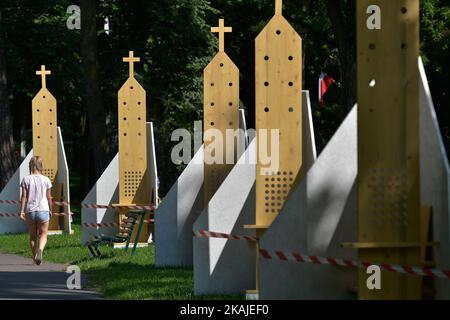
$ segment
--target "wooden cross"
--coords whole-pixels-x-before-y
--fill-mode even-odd
[[[45,88],[46,88],[46,77],[47,75],[51,75],[51,71],[47,70],[46,71],[45,65],[42,65],[40,71],[36,71],[36,75],[40,75],[42,80],[42,87]]]
[[[129,51],[129,57],[123,58],[123,62],[128,62],[129,64],[129,68],[130,78],[133,78],[134,76],[134,63],[136,62],[140,62],[140,58],[135,58],[134,55],[134,51]]]
[[[232,27],[225,27],[224,23],[224,19],[219,19],[219,27],[213,27],[211,28],[211,32],[215,33],[219,33],[219,51],[222,52],[224,51],[224,34],[228,32],[232,32]]]
[[[275,14],[278,15],[282,15],[282,0],[276,0],[275,9]]]

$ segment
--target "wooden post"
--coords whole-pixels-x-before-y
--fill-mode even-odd
[[[58,164],[57,119],[57,101],[47,88],[46,79],[47,75],[51,75],[51,71],[46,69],[45,65],[42,65],[40,70],[35,73],[41,77],[42,88],[32,101],[32,117],[33,139],[33,155],[42,157],[44,161],[44,168],[43,175],[47,176],[53,184],[52,195],[55,201],[62,201],[61,191],[63,187],[57,183]],[[51,219],[49,225],[49,232],[58,232],[64,230],[60,222],[60,218],[54,215]],[[54,206],[52,212],[62,212],[59,206]]]
[[[255,91],[256,103],[255,107],[257,139],[256,190],[256,202],[255,225],[245,225],[245,229],[256,229],[256,236],[260,238],[280,212],[294,184],[300,177],[302,165],[302,38],[282,15],[282,0],[275,0],[275,15],[257,37],[255,41],[255,52],[256,76]],[[263,163],[261,156],[268,155],[275,156],[271,152],[271,130],[279,130],[279,161],[277,170],[267,173],[268,165]],[[256,246],[256,292],[259,292],[259,242]],[[261,137],[261,130],[266,130],[267,134],[267,146]],[[253,294],[255,290],[249,290],[247,294]]]
[[[118,93],[118,105],[119,127],[118,127],[119,139],[119,205],[150,205],[151,197],[151,190],[149,189],[147,175],[147,149],[146,116],[146,93],[144,89],[134,77],[134,63],[139,62],[140,58],[134,57],[134,51],[129,51],[129,57],[123,58],[123,61],[129,63],[129,77]],[[146,244],[150,233],[149,224],[145,224],[138,242]],[[122,208],[118,219],[122,220],[127,210]],[[131,239],[135,239],[136,229]]]
[[[204,204],[206,206],[233,167],[236,162],[237,139],[234,137],[234,148],[227,147],[226,134],[227,129],[235,131],[239,129],[239,70],[233,62],[224,51],[224,33],[233,31],[231,27],[225,27],[223,19],[219,19],[219,27],[211,28],[211,32],[219,33],[219,51],[216,55],[204,70],[204,120],[205,146],[204,150],[205,160],[218,152],[222,152],[223,156],[222,160],[223,164],[205,162],[204,167]],[[223,138],[223,150],[215,150],[216,141],[211,137],[210,133],[216,130],[221,133]],[[232,163],[227,163],[226,159],[233,159]]]
[[[258,36],[256,40],[256,52],[255,56],[256,66],[256,127],[258,136],[256,176],[256,226],[263,229],[268,228],[281,210],[295,180],[299,174],[302,166],[302,39],[288,22],[281,14],[282,0],[276,0],[276,14]],[[262,170],[268,166],[261,162],[261,152],[268,154],[267,150],[270,150],[270,140],[268,146],[261,145],[262,141],[259,134],[261,129],[268,131],[266,136],[271,137],[270,130],[279,130],[279,166],[277,171],[272,172],[268,175],[263,174]]]
[[[419,140],[419,85],[418,68],[419,42],[419,0],[358,0],[357,5],[358,127],[358,239],[358,253],[360,261],[373,261],[415,266],[421,264],[420,209]],[[359,271],[359,299],[420,299],[422,278],[383,271],[381,281],[381,290],[369,290],[366,284],[368,276],[365,269]],[[375,22],[378,17],[381,24]]]

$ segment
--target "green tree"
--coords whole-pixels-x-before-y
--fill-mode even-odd
[[[14,147],[12,116],[8,100],[7,85],[7,79],[5,57],[5,49],[4,32],[2,12],[2,8],[0,8],[0,160],[0,189],[4,187],[14,173],[16,164],[16,157]]]

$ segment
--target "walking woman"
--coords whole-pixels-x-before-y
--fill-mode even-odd
[[[51,191],[52,185],[50,180],[46,176],[42,175],[43,168],[43,159],[39,156],[35,156],[30,159],[29,166],[30,174],[23,179],[20,186],[22,193],[20,211],[20,219],[28,223],[30,239],[30,245],[32,253],[32,258],[36,265],[40,265],[42,261],[42,257],[43,251],[47,242],[47,237],[49,222],[51,215],[52,202]]]

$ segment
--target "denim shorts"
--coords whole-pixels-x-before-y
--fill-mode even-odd
[[[33,211],[35,212],[30,212],[26,214],[28,220],[31,221],[35,222],[44,223],[48,222],[50,220],[50,216],[49,211]]]

